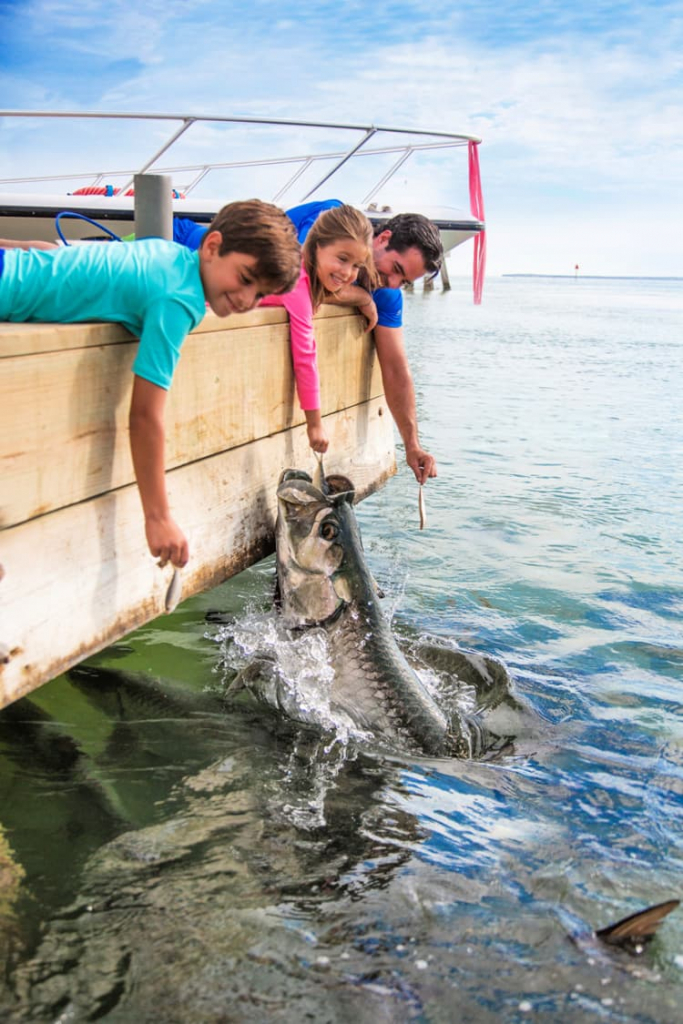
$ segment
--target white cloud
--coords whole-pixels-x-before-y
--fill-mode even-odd
[[[502,270],[555,252],[558,263],[588,235],[600,232],[600,256],[606,272],[683,273],[683,254],[671,225],[681,220],[680,182],[683,178],[683,150],[678,133],[683,119],[683,24],[679,5],[598,3],[582,10],[549,3],[514,8],[482,0],[477,4],[396,4],[368,14],[365,5],[347,4],[330,23],[331,4],[322,0],[309,20],[292,22],[288,4],[254,0],[247,18],[235,6],[176,0],[146,0],[134,7],[117,0],[108,5],[88,0],[77,8],[54,2],[29,5],[34,21],[45,23],[45,41],[61,33],[84,53],[102,52],[103,61],[121,53],[135,53],[141,67],[95,92],[102,110],[171,110],[397,124],[471,132],[482,136],[481,162],[492,253],[504,253]],[[392,193],[408,199],[425,195],[456,206],[467,203],[464,153],[457,153],[448,172],[440,172],[436,159],[414,161],[392,184]],[[203,128],[193,128],[172,161],[194,162],[206,142],[227,159],[246,153],[245,139],[261,139],[258,130]],[[39,85],[29,75],[23,84],[17,70],[1,79],[4,95],[27,95],[31,105],[64,108],[69,80]],[[110,163],[146,157],[171,132],[171,125],[149,127],[129,156],[122,133],[111,129]],[[50,158],[55,168],[87,159],[85,139],[68,150],[51,138]],[[313,148],[308,132],[288,132],[294,152]],[[355,194],[365,190],[364,170],[342,181]],[[639,245],[622,235],[620,224],[638,222]],[[258,140],[263,155],[279,152],[280,143]],[[253,174],[253,187],[267,187]],[[0,174],[9,163],[0,155]],[[640,257],[640,270],[630,269]]]

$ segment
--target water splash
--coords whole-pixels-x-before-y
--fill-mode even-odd
[[[370,739],[342,710],[331,704],[331,690],[334,677],[326,635],[323,629],[311,629],[301,632],[286,629],[275,610],[265,613],[249,609],[239,619],[221,628],[214,638],[221,650],[217,671],[222,674],[223,686],[232,686],[236,678],[243,678],[248,688],[267,703],[292,719],[329,734],[326,749],[328,753],[336,745],[346,750],[350,742]]]

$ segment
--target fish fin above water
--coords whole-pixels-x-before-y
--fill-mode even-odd
[[[540,722],[534,711],[516,695],[513,682],[504,664],[496,658],[476,652],[455,648],[445,641],[422,638],[409,644],[406,651],[407,659],[414,669],[430,669],[438,678],[438,699],[449,720],[448,747],[453,756],[492,760],[513,754],[517,738],[535,734]]]
[[[663,920],[675,909],[680,905],[680,899],[672,899],[641,910],[595,932],[596,936],[605,943],[622,947],[629,950],[638,952],[642,950],[643,945],[651,940]]]
[[[480,710],[495,708],[502,701],[509,703],[517,703],[513,695],[512,681],[503,663],[492,657],[473,651],[466,651],[448,646],[443,643],[421,641],[413,645],[414,654],[421,663],[439,673],[443,673],[473,687],[477,696],[477,705]]]

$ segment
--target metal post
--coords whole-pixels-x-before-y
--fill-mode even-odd
[[[135,202],[135,234],[137,239],[149,237],[157,237],[173,240],[172,179],[169,175],[146,174],[136,174],[134,178]]]

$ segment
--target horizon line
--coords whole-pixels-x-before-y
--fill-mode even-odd
[[[554,278],[585,279],[618,280],[672,280],[674,281],[683,280],[683,276],[669,275],[614,275],[568,274],[519,273],[502,273],[501,277],[534,277]]]

